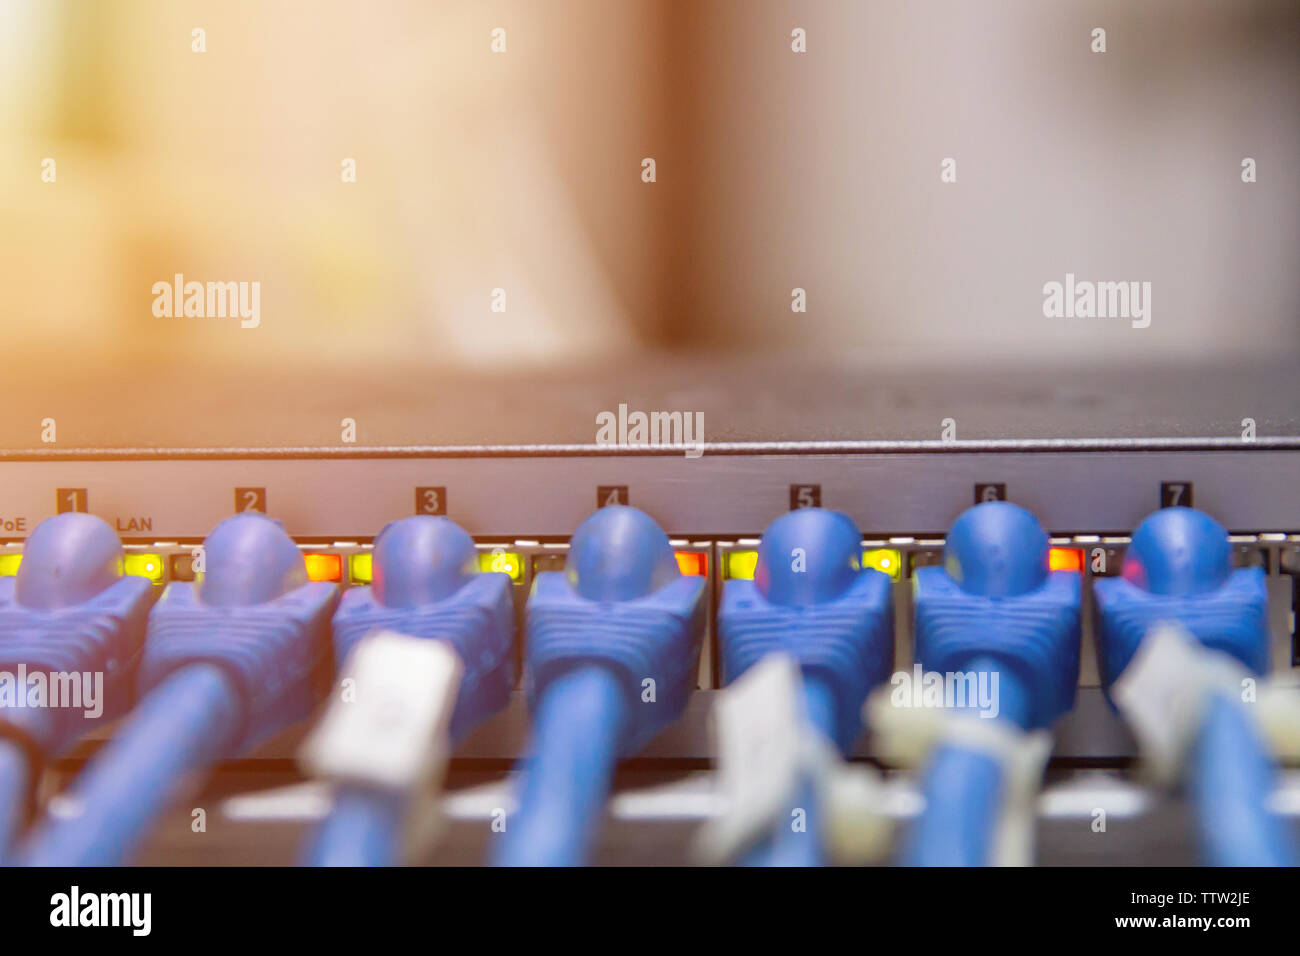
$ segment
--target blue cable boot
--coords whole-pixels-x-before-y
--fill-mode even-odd
[[[26,861],[33,865],[111,866],[128,861],[155,819],[180,795],[185,780],[218,760],[242,755],[309,714],[322,694],[329,671],[329,620],[339,593],[333,584],[308,582],[302,553],[276,520],[246,512],[221,522],[205,542],[206,571],[201,582],[172,582],[149,614],[147,637],[136,681],[140,702],[114,739],[98,753],[70,788],[69,813],[47,820],[35,835]]]
[[[1120,577],[1094,581],[1097,641],[1105,686],[1111,691],[1154,626],[1171,622],[1180,625],[1207,649],[1227,655],[1254,676],[1267,674],[1270,656],[1266,577],[1261,567],[1234,569],[1228,532],[1204,511],[1172,506],[1149,515],[1133,533]],[[1188,790],[1196,813],[1202,854],[1207,863],[1218,866],[1291,866],[1296,864],[1294,837],[1267,804],[1275,783],[1275,765],[1253,716],[1237,692],[1215,691],[1208,696],[1186,767]]]
[[[810,725],[844,753],[861,732],[861,708],[870,689],[887,678],[893,663],[892,583],[887,575],[861,566],[861,535],[850,518],[838,512],[806,507],[781,516],[762,535],[754,580],[727,580],[717,618],[724,682],[730,684],[768,654],[783,653],[797,662],[802,672],[805,709]],[[810,826],[798,833],[783,819],[771,836],[752,849],[743,861],[751,865],[820,865],[825,861],[814,787],[806,780],[796,796]]]
[[[991,690],[997,717],[1027,731],[1047,727],[1072,706],[1079,673],[1081,581],[1077,573],[1048,571],[1049,537],[1035,517],[1024,508],[1001,501],[980,504],[964,512],[951,527],[945,544],[943,567],[918,568],[915,579],[916,658],[925,671],[967,676],[970,680],[952,684]],[[926,806],[913,828],[902,859],[910,865],[989,866],[1006,784],[1001,763],[989,754],[954,743],[940,744],[925,769],[922,784]],[[974,720],[979,704],[966,700],[964,708]]]
[[[525,649],[533,723],[532,742],[523,769],[518,811],[509,819],[492,858],[497,865],[577,866],[586,862],[602,819],[616,761],[641,749],[655,735],[680,716],[695,685],[705,614],[705,579],[681,575],[667,537],[648,515],[632,507],[613,505],[593,513],[575,531],[564,571],[537,574],[526,610]]]
[[[67,688],[75,691],[80,700],[30,700],[28,678],[15,682],[12,695],[0,694],[0,866],[9,860],[16,834],[25,821],[35,781],[45,760],[59,756],[93,727],[112,721],[129,709],[133,680],[144,640],[146,619],[152,596],[152,583],[144,577],[123,575],[123,547],[110,525],[86,513],[68,512],[41,521],[27,538],[17,576],[0,578],[0,672],[42,676],[47,696]]]
[[[376,539],[373,558],[374,584],[346,591],[333,620],[335,655],[340,667],[367,633],[386,629],[411,637],[447,642],[460,658],[462,669],[450,722],[451,741],[457,742],[507,704],[513,684],[513,640],[515,624],[511,577],[503,573],[479,573],[477,550],[470,535],[445,517],[413,516],[387,525]],[[344,782],[336,789],[334,809],[313,839],[306,862],[320,866],[376,866],[397,864],[402,858],[403,823],[410,794],[360,778]]]

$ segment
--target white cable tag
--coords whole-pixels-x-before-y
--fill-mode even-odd
[[[852,766],[842,759],[833,745],[808,723],[803,703],[802,677],[798,664],[787,655],[771,653],[715,697],[713,725],[718,745],[718,780],[725,811],[699,831],[695,850],[701,861],[718,864],[733,860],[744,847],[771,833],[774,827],[782,824],[803,779],[809,779],[816,789],[824,844],[834,862],[858,864],[876,859],[886,851],[893,822],[883,813],[879,775],[873,768]]]
[[[771,827],[795,796],[799,784],[805,721],[800,672],[796,661],[785,655],[771,653],[716,696],[711,719],[718,746],[718,780],[728,811],[698,833],[697,852],[707,861],[724,862]]]
[[[1015,733],[1014,745],[1002,760],[1006,784],[1002,813],[998,823],[993,851],[993,866],[1032,866],[1034,861],[1034,840],[1037,818],[1037,805],[1044,772],[1052,750],[1052,736],[1046,729],[1027,733]]]
[[[823,842],[832,862],[839,865],[856,866],[873,862],[887,855],[893,830],[893,820],[883,809],[885,798],[881,774],[873,767],[852,764],[842,759],[830,742],[814,732],[806,736],[805,763],[811,767],[824,824]]]
[[[1142,639],[1129,664],[1112,686],[1111,696],[1137,738],[1145,770],[1159,783],[1171,784],[1180,777],[1184,761],[1200,727],[1207,698],[1215,691],[1225,691],[1239,698],[1243,679],[1249,676],[1245,668],[1229,655],[1206,648],[1179,624],[1167,622],[1155,625]]]
[[[1300,697],[1295,686],[1282,683],[1275,678],[1261,684],[1258,690],[1257,707],[1259,725],[1264,732],[1274,756],[1279,759],[1293,761],[1300,760]]]
[[[438,784],[450,752],[449,725],[462,674],[462,663],[456,651],[446,642],[412,637],[392,631],[375,631],[359,642],[346,660],[329,707],[303,743],[299,756],[300,763],[310,775],[414,792]]]
[[[948,743],[986,754],[999,762],[1005,787],[989,862],[998,866],[1027,866],[1033,862],[1036,800],[1053,742],[1047,730],[1028,732],[1004,720],[981,720],[940,707],[898,707],[892,701],[893,689],[884,685],[872,693],[864,706],[864,716],[876,736],[879,749],[885,759],[903,766],[921,767],[937,745]]]

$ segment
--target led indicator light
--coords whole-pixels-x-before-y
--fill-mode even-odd
[[[0,554],[0,576],[12,576],[17,574],[22,558],[22,553]]]
[[[1054,571],[1066,571],[1082,573],[1083,568],[1083,549],[1063,547],[1052,547],[1049,551],[1049,570]]]
[[[732,551],[727,553],[725,563],[726,577],[730,579],[737,579],[752,580],[754,576],[759,553],[753,549],[748,551]]]
[[[509,575],[513,581],[518,582],[522,576],[522,558],[519,553],[509,552],[479,553],[479,567],[482,572],[504,573]]]
[[[901,578],[903,563],[901,551],[893,549],[870,549],[863,552],[862,559],[863,566],[867,568],[873,568],[888,575],[894,582]]]
[[[342,568],[342,560],[341,555],[328,553],[306,553],[304,557],[308,578],[314,582],[335,582],[341,580]]]
[[[537,554],[532,557],[532,566],[533,574],[552,571],[564,571],[566,563],[566,553],[550,553],[548,554]]]
[[[683,575],[694,576],[707,576],[707,554],[696,552],[676,551],[675,556],[680,571]]]
[[[373,579],[373,554],[370,552],[354,553],[349,558],[349,571],[351,581],[356,584],[370,584]]]
[[[164,564],[161,555],[152,553],[127,553],[124,557],[124,574],[148,577],[154,584],[162,583],[164,576]]]
[[[169,558],[169,568],[170,576],[173,581],[193,581],[197,578],[193,566],[193,556],[188,553],[172,554]]]

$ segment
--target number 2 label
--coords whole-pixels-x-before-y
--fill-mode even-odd
[[[235,498],[235,513],[250,512],[266,513],[266,492],[264,487],[247,487],[243,488],[235,488],[234,492]]]

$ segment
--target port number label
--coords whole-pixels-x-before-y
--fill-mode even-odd
[[[628,486],[597,486],[597,508],[604,507],[610,505],[628,505],[630,502]]]
[[[1160,504],[1161,508],[1181,506],[1193,508],[1193,483],[1188,481],[1178,481],[1176,482],[1162,482],[1160,486]]]
[[[975,504],[993,501],[1007,501],[1006,483],[975,483],[974,488],[974,500]]]
[[[438,486],[434,487],[415,487],[415,514],[440,516],[447,514],[447,495],[445,486]]]
[[[88,508],[88,494],[86,488],[61,488],[56,490],[56,507],[58,513],[73,512],[86,512]]]
[[[266,492],[264,487],[236,487],[234,491],[236,513],[249,512],[266,513]]]
[[[801,508],[816,507],[821,507],[821,489],[819,484],[799,484],[790,486],[790,510],[796,510]]]

